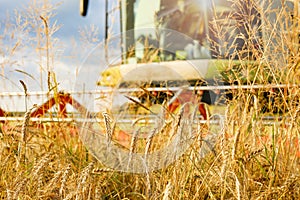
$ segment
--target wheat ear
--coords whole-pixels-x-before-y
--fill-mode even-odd
[[[25,161],[26,150],[27,138],[27,128],[29,124],[31,112],[37,105],[35,103],[25,114],[24,116],[24,120],[22,124],[21,132],[21,136],[22,138],[20,143],[19,141],[18,152],[19,158],[21,158],[22,150],[22,144],[24,144],[24,163]]]

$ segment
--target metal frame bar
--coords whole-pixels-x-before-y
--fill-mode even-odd
[[[182,89],[191,90],[236,90],[241,89],[245,90],[258,89],[264,89],[285,88],[300,88],[300,85],[294,84],[261,84],[259,85],[230,85],[208,86],[191,86],[160,88],[156,87],[144,88],[148,91],[156,91],[160,92],[167,91],[177,91]],[[132,92],[136,92],[143,91],[143,89],[139,88],[124,88],[114,89],[110,88],[108,89],[97,90],[85,91],[66,91],[63,93],[68,94],[77,95],[88,94],[92,95],[93,94],[104,94],[116,92],[116,91],[120,93]],[[8,96],[25,96],[25,92],[0,92],[0,97]],[[47,92],[41,91],[38,91],[34,92],[27,92],[27,96],[38,96],[49,95],[49,93]]]

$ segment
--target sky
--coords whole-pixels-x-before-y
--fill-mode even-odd
[[[26,84],[28,92],[43,91],[47,91],[47,68],[54,71],[59,86],[59,90],[69,91],[76,90],[76,83],[86,81],[86,85],[84,89],[94,89],[96,80],[91,81],[91,78],[95,79],[99,78],[99,73],[107,67],[101,59],[103,59],[103,42],[105,30],[105,0],[90,0],[88,13],[86,17],[80,16],[79,7],[79,0],[0,0],[0,88],[0,92],[23,92],[24,90],[20,82],[21,79]],[[6,110],[24,110],[25,108],[23,97],[4,97],[0,95],[0,107]],[[48,22],[49,29],[54,30],[56,32],[51,33],[51,48],[48,52],[50,56],[47,58],[46,44],[45,29],[43,21],[39,16],[47,16],[49,9],[53,15]],[[29,106],[34,103],[41,104],[46,99],[29,97]],[[109,9],[117,6],[113,1],[109,1]],[[37,30],[41,31],[42,39],[38,38]],[[87,72],[87,69],[92,69],[93,73]],[[117,27],[112,28],[117,33]],[[40,27],[40,29],[34,28],[35,27]],[[55,27],[59,27],[56,31]],[[101,63],[101,67],[97,66]]]

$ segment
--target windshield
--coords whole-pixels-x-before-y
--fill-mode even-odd
[[[242,16],[237,14],[231,2],[224,0],[215,0],[211,1],[205,0],[156,0],[152,1],[146,0],[136,0],[133,4],[133,24],[134,33],[128,34],[126,39],[128,42],[128,37],[132,38],[132,44],[127,44],[127,55],[137,60],[137,62],[146,62],[156,60],[168,61],[175,60],[198,59],[231,58],[236,59],[240,57],[239,53],[245,48],[245,38],[247,38],[247,28],[238,17]],[[248,26],[255,26],[259,27],[258,14],[253,8],[248,11],[255,18],[254,22]],[[261,36],[257,35],[254,39],[253,42],[258,44]],[[244,38],[238,37],[242,35]]]

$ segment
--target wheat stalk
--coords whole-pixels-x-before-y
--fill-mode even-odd
[[[140,127],[136,130],[135,130],[132,136],[130,147],[129,153],[129,157],[128,161],[127,168],[129,168],[132,160],[133,154],[135,153],[137,144],[138,135],[142,127]]]
[[[24,118],[24,120],[22,124],[21,131],[21,136],[22,138],[20,143],[19,141],[18,153],[19,157],[19,161],[22,155],[22,147],[24,144],[24,161],[25,163],[26,155],[27,138],[27,128],[29,124],[31,111],[36,107],[36,104],[35,104],[25,113]]]
[[[92,171],[93,174],[100,174],[106,172],[113,172],[116,170],[109,168],[94,168]]]
[[[146,186],[147,184],[146,191],[147,199],[150,199],[152,193],[151,189],[151,185],[150,174],[148,166],[146,166]]]
[[[63,197],[63,192],[64,192],[67,180],[68,179],[71,168],[71,165],[69,164],[64,171],[62,176],[60,189],[59,190],[59,196],[62,197]]]
[[[27,99],[28,95],[27,90],[28,92],[26,84],[23,82],[25,81],[19,80],[22,86],[23,86],[25,97],[25,109],[27,112]]]
[[[12,191],[8,189],[6,189],[7,197],[6,195],[7,199],[8,200],[12,200]]]
[[[235,183],[237,195],[237,199],[240,200],[241,198],[240,187],[240,183],[237,176],[235,174]]]
[[[151,194],[151,188],[150,173],[149,169],[148,156],[150,152],[150,151],[154,136],[156,134],[157,130],[157,128],[154,128],[150,133],[147,138],[146,140],[146,144],[144,156],[145,166],[146,177],[146,181],[147,185],[146,192],[148,199],[150,198]]]
[[[172,186],[170,179],[168,183],[169,184],[167,184],[165,189],[163,193],[164,194],[162,199],[165,200],[170,200],[171,198],[170,197]]]
[[[16,189],[14,192],[13,199],[19,199],[19,195],[21,191],[22,193],[24,190],[24,188],[28,181],[28,178],[25,178],[17,184]]]
[[[41,170],[43,170],[46,165],[50,162],[50,156],[51,155],[47,154],[46,155],[42,157],[42,158],[34,167],[32,171],[32,179],[35,179],[37,176],[38,178],[41,172]]]
[[[251,152],[245,159],[245,163],[249,162],[252,158],[259,154],[263,151],[265,150],[265,148],[262,148],[258,149],[254,151]]]
[[[86,187],[88,183],[87,181],[90,174],[94,166],[94,162],[91,162],[87,167],[83,169],[80,176],[78,186],[77,184],[76,196],[76,200],[78,199],[82,199],[82,196],[85,192],[87,188]]]
[[[153,140],[155,133],[156,135],[157,129],[158,128],[154,128],[150,133],[147,138],[146,140],[145,155],[144,153],[145,157],[146,162],[148,157],[148,156],[150,152],[151,147]]]
[[[233,145],[231,157],[232,160],[235,160],[236,158],[237,149],[239,144],[240,136],[242,131],[242,127],[240,126],[239,125],[238,129],[235,134]],[[242,118],[242,123],[244,126],[246,116],[247,116],[245,112],[244,112],[242,117],[243,119]]]
[[[181,122],[184,112],[184,106],[182,106],[179,111],[177,115],[176,116],[174,123],[172,127],[172,131],[170,135],[169,141],[170,143],[171,139],[175,136],[173,135],[176,135],[178,131],[178,129],[180,126]]]
[[[59,172],[56,172],[54,176],[50,181],[47,187],[51,191],[55,185],[56,183],[57,185],[58,181],[61,177],[63,173],[62,171],[57,171]]]
[[[108,113],[104,112],[102,114],[104,118],[105,125],[106,131],[106,135],[107,147],[109,147],[111,143],[112,140],[113,130],[111,126],[112,121]]]
[[[73,199],[73,198],[75,195],[77,199],[76,192],[71,192],[62,200],[68,200]]]

